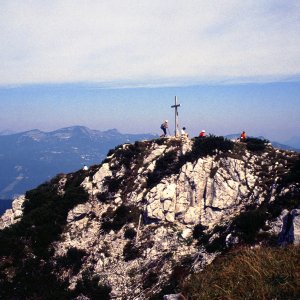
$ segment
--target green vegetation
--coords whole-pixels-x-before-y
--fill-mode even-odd
[[[143,142],[138,141],[133,144],[129,144],[124,147],[120,146],[116,148],[117,149],[113,152],[114,156],[119,163],[120,161],[120,167],[124,166],[127,169],[131,169],[132,164],[134,160],[138,160],[137,159],[141,154],[145,155],[144,154],[151,142],[147,141],[143,141]]]
[[[57,263],[56,268],[61,269],[59,268],[70,269],[72,270],[72,274],[76,274],[79,272],[83,262],[83,258],[86,256],[86,252],[83,250],[82,250],[75,248],[70,248],[67,252],[65,256],[61,257],[57,260]]]
[[[130,205],[126,206],[127,205],[121,204],[115,211],[111,210],[109,210],[105,213],[101,217],[106,220],[102,222],[102,224],[101,229],[108,233],[112,230],[117,231],[119,231],[125,224],[129,223],[133,223],[137,224],[141,213],[139,209],[135,206],[134,205]]]
[[[188,158],[187,160],[192,162],[195,161],[201,157],[207,156],[208,155],[212,155],[216,153],[216,151],[221,151],[225,153],[231,150],[233,150],[234,146],[233,142],[221,136],[217,136],[211,135],[205,138],[195,137],[193,147],[191,152],[187,154]]]
[[[223,226],[215,226],[213,230],[207,233],[203,232],[207,229],[207,227],[200,224],[199,224],[194,227],[193,232],[193,238],[197,240],[199,245],[203,245],[205,247],[206,251],[210,253],[218,251],[222,251],[225,250],[226,246],[226,237],[228,233],[227,229],[229,229],[227,227]],[[216,237],[211,241],[210,242],[211,238],[217,233],[217,237]]]
[[[100,202],[104,203],[108,203],[112,200],[111,199],[109,192],[105,191],[105,192],[98,193],[96,196],[97,200]]]
[[[196,239],[200,239],[205,235],[204,230],[208,229],[208,227],[206,226],[201,225],[203,224],[199,224],[195,226],[193,230],[193,238]]]
[[[93,275],[91,271],[88,270],[84,272],[83,271],[82,278],[77,284],[74,292],[71,292],[72,296],[73,296],[72,299],[80,295],[83,295],[89,297],[90,299],[109,300],[110,298],[111,287],[105,284],[103,284],[99,283],[99,282],[101,278],[97,275]]]
[[[235,231],[239,237],[241,241],[247,243],[247,244],[251,244],[255,242],[259,231],[264,225],[268,216],[266,212],[263,208],[259,209],[258,207],[258,209],[246,211],[247,212],[242,212],[240,215],[235,218],[232,224],[232,227]]]
[[[137,234],[135,229],[133,228],[129,228],[125,230],[124,234],[124,238],[127,239],[133,240],[136,236],[136,234]]]
[[[182,262],[180,264],[173,266],[172,272],[168,281],[163,287],[160,292],[154,295],[150,295],[150,296],[149,300],[162,300],[164,295],[169,294],[179,293],[184,283],[188,277],[191,272],[192,258],[188,256],[188,257],[183,258]],[[166,255],[167,257],[165,258],[169,259],[171,258]]]
[[[158,281],[159,280],[159,276],[158,272],[150,271],[143,279],[143,288],[145,289],[153,287]]]
[[[41,185],[37,188],[26,193],[26,198],[29,200],[25,202],[24,215],[21,221],[10,227],[0,231],[0,299],[68,299],[67,283],[59,282],[52,273],[53,267],[52,263],[50,259],[53,254],[52,242],[58,239],[65,225],[68,212],[75,206],[88,200],[88,195],[80,185],[86,175],[85,171],[80,171],[75,173],[68,175],[64,195],[58,195],[57,190],[58,184],[62,176],[58,176],[49,182]],[[70,252],[68,260],[73,258]]]
[[[104,186],[105,184],[108,188],[108,191],[111,193],[116,193],[121,187],[122,183],[124,180],[124,178],[122,177],[106,177],[108,178],[105,178]]]
[[[265,150],[266,149],[266,145],[270,142],[269,141],[264,139],[264,140],[257,138],[247,138],[245,141],[246,145],[248,150],[255,152],[261,152]]]
[[[130,261],[138,258],[141,257],[142,253],[141,249],[136,246],[135,246],[134,242],[130,241],[124,246],[123,252],[124,260],[126,261]]]
[[[292,166],[290,170],[286,176],[282,179],[282,184],[285,185],[292,183],[300,183],[300,156],[299,158]]]
[[[141,142],[136,142],[133,144],[128,144],[118,147],[114,150],[109,153],[113,154],[113,158],[105,160],[105,162],[110,162],[110,169],[114,175],[119,171],[121,175],[119,177],[113,176],[106,178],[104,184],[107,188],[107,192],[105,192],[97,196],[99,201],[107,203],[109,199],[107,199],[108,193],[113,193],[120,192],[122,200],[126,203],[127,195],[134,191],[137,185],[134,182],[137,175],[139,169],[143,164],[144,158],[152,143],[151,141],[145,141]],[[128,182],[132,182],[132,184],[127,184]]]
[[[171,175],[175,173],[176,174],[181,166],[178,162],[178,152],[174,150],[173,150],[169,152],[168,152],[159,158],[157,159],[155,168],[153,172],[149,174],[148,173],[148,178],[147,182],[148,188],[151,188],[160,182],[163,178]]]
[[[264,299],[295,299],[299,299],[300,295],[300,246],[291,246],[287,248],[266,248],[252,249],[246,248],[231,252],[219,257],[210,265],[205,268],[203,272],[193,275],[182,287],[183,294],[191,300],[198,300],[205,299],[209,300],[220,299],[243,299],[247,300]]]

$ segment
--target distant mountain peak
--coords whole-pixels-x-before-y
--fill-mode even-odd
[[[20,194],[47,180],[56,174],[63,172],[65,173],[73,171],[84,165],[90,165],[100,163],[110,149],[126,142],[134,143],[136,141],[155,138],[156,136],[149,134],[122,134],[116,128],[105,131],[94,130],[87,127],[79,126],[71,126],[48,132],[35,129],[20,133],[11,135],[0,135],[0,160],[1,164],[0,177],[0,199],[10,199],[16,194]],[[22,166],[22,171],[16,169],[15,166]]]
[[[38,129],[35,129],[28,131],[21,134],[22,137],[28,137],[34,140],[35,141],[39,141],[46,137],[46,133],[41,131]]]
[[[55,131],[53,132],[60,131],[65,131],[72,132],[76,131],[87,132],[94,131],[89,128],[85,126],[77,125],[73,125],[75,126],[71,126],[62,128]]]
[[[86,130],[91,130],[87,127],[82,125],[73,125],[75,126],[70,126],[59,129],[57,130],[68,130],[70,131],[82,129],[84,130],[88,129]]]

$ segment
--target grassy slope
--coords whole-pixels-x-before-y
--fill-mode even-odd
[[[183,293],[187,296],[189,300],[202,299],[275,299],[300,299],[300,246],[290,246],[286,248],[267,248],[263,247],[255,249],[245,248],[236,250],[218,258],[201,273],[193,275],[185,284],[183,288]]]

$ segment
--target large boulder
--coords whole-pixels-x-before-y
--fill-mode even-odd
[[[300,243],[300,209],[294,209],[289,212],[290,213],[282,212],[284,213],[280,218],[279,216],[279,220],[282,220],[282,224],[281,231],[279,235],[279,243],[280,245],[284,245],[293,243],[295,245],[299,245]]]

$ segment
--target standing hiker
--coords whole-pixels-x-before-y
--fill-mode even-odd
[[[169,120],[165,120],[164,123],[162,123],[160,128],[163,130],[163,135],[162,133],[161,137],[165,137],[167,135],[168,121]]]

